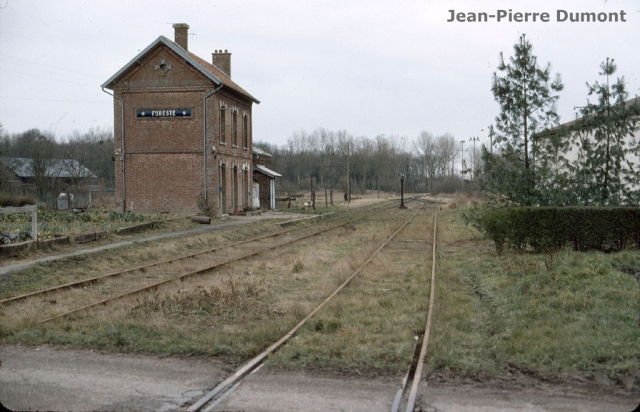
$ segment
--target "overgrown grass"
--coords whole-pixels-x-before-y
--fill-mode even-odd
[[[473,375],[479,372],[499,373],[508,367],[549,373],[579,371],[605,371],[611,375],[624,374],[640,366],[639,300],[639,291],[636,279],[621,270],[640,272],[640,250],[629,250],[614,254],[595,252],[581,253],[566,249],[553,254],[539,254],[507,252],[497,257],[491,242],[478,237],[472,229],[463,226],[459,211],[444,212],[439,232],[440,241],[433,352],[430,358],[430,367],[435,370],[451,370],[464,375]]]
[[[305,326],[289,344],[281,349],[268,361],[269,365],[287,368],[306,368],[340,370],[352,373],[396,374],[404,371],[411,361],[415,336],[424,326],[428,304],[428,279],[426,269],[430,260],[427,253],[429,243],[425,242],[431,227],[432,215],[423,214],[412,228],[400,235],[399,243],[394,243],[361,271],[351,284],[338,295],[309,323]],[[389,235],[393,232],[392,227],[386,227],[384,233],[373,233],[369,235],[381,242],[384,234]],[[351,272],[358,267],[352,264]],[[407,218],[409,212],[400,215]],[[396,220],[396,228],[400,222]]]
[[[12,323],[7,321],[12,308],[1,309],[0,322],[5,326],[0,332],[0,338],[5,342],[31,344],[44,343],[102,350],[146,353],[215,356],[237,362],[243,361],[267,347],[292,327],[351,273],[353,264],[363,260],[381,240],[373,241],[374,234],[386,231],[389,221],[375,224],[336,229],[319,237],[223,268],[219,272],[173,284],[156,292],[111,304],[73,320],[54,322],[42,326],[34,325],[32,320],[22,319]],[[199,244],[203,245],[255,234],[248,228],[214,234],[204,234],[189,240],[188,250]],[[107,254],[98,259],[94,256],[88,264],[116,266],[129,256],[146,256],[143,249],[125,252],[124,256]],[[55,266],[55,273],[62,277],[65,272],[79,273],[82,265],[70,267]],[[177,247],[181,241],[172,241],[156,253],[163,255],[170,250],[170,245]],[[39,279],[32,277],[35,281],[45,283],[45,269]],[[150,244],[147,259],[154,259]],[[327,330],[336,327],[329,324]]]
[[[42,239],[51,238],[57,235],[64,236],[99,232],[129,226],[143,222],[165,220],[162,216],[155,214],[141,214],[98,211],[89,211],[81,213],[71,212],[47,212],[39,211],[37,216],[38,224],[38,237]],[[31,231],[31,213],[14,213],[12,214],[0,214],[0,230],[4,232],[17,233]]]
[[[273,231],[273,222],[263,221],[254,224],[228,230],[219,231],[177,239],[169,239],[159,240],[152,243],[136,243],[126,247],[98,252],[87,255],[80,255],[49,262],[40,263],[25,270],[0,277],[0,299],[26,293],[107,273],[135,267],[162,259],[167,259],[188,254],[215,247],[224,243]]]

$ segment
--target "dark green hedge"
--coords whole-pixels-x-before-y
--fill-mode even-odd
[[[531,247],[536,251],[547,251],[570,245],[576,250],[588,250],[617,251],[633,245],[640,246],[640,208],[624,207],[561,207],[521,207],[519,208],[509,208],[489,209],[480,216],[480,225],[489,238],[495,242],[497,251],[501,252],[505,246],[521,250]]]

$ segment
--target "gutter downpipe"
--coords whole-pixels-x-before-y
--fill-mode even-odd
[[[126,212],[126,190],[125,167],[125,138],[124,115],[124,100],[114,94],[105,91],[104,87],[101,87],[102,91],[107,94],[120,101],[121,103],[121,152],[122,174],[122,193],[123,209],[123,213]]]
[[[205,198],[208,202],[207,177],[207,164],[206,160],[207,152],[207,99],[219,91],[225,84],[221,84],[218,88],[216,88],[208,94],[203,98],[203,111],[204,109],[203,118],[203,181],[204,185],[203,190]]]

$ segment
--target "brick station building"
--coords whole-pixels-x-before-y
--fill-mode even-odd
[[[216,50],[210,63],[188,51],[188,24],[174,24],[175,41],[160,36],[103,84],[102,89],[112,90],[114,99],[114,122],[116,207],[123,211],[132,210],[136,212],[197,212],[198,198],[205,199],[214,206],[217,215],[250,209],[252,198],[252,105],[260,102],[231,79],[231,52]]]

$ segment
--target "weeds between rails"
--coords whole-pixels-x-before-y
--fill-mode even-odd
[[[345,280],[335,290],[300,321],[290,330],[263,352],[246,363],[221,383],[203,397],[197,401],[187,409],[190,412],[201,411],[205,406],[209,405],[207,410],[211,410],[217,404],[218,400],[224,399],[228,394],[234,390],[240,380],[256,369],[270,356],[277,350],[281,353],[281,347],[285,345],[301,328],[305,327],[311,319],[335,298],[349,285],[354,281],[382,250],[386,248],[389,244],[415,217],[419,212],[423,210],[425,205],[423,205],[419,210],[412,214],[410,218],[386,240]],[[325,325],[317,322],[311,329],[319,330],[319,325]],[[414,335],[411,331],[409,335]],[[296,345],[301,345],[297,341]]]
[[[420,344],[420,352],[414,351],[414,360],[411,365],[408,372],[407,377],[412,380],[411,388],[407,394],[406,408],[405,412],[413,412],[418,394],[418,388],[427,353],[433,314],[434,310],[435,292],[436,266],[437,227],[437,219],[438,215],[436,206],[433,227],[432,258],[432,265],[430,283],[430,289],[429,306],[427,312],[427,319],[425,328],[419,340]],[[401,404],[402,396],[405,389],[405,385],[408,380],[407,378],[398,392],[392,408],[391,412],[397,412]]]
[[[251,242],[258,241],[290,233],[297,230],[305,229],[307,226],[302,225],[278,232],[252,238],[220,246],[189,254],[155,262],[150,264],[142,265],[127,269],[68,283],[40,290],[3,299],[0,299],[0,305],[40,295],[75,287],[80,287],[95,283],[108,278],[122,275],[128,273],[139,271],[144,271],[154,266],[171,263],[195,257],[204,254],[216,252],[224,249],[239,246]],[[385,209],[391,207],[386,205],[381,207],[377,206],[370,209],[369,212],[374,212],[380,209]],[[341,216],[334,216],[324,219],[324,222],[342,218]],[[312,222],[316,224],[319,222]]]
[[[85,285],[103,282],[108,278],[112,278],[128,273],[137,273],[140,277],[149,278],[153,277],[149,269],[153,267],[161,269],[167,265],[175,267],[177,262],[184,262],[211,253],[249,243],[262,241],[270,237],[275,237],[283,235],[289,235],[293,232],[316,225],[309,225],[272,234],[261,236],[246,240],[184,256],[130,269],[67,284],[45,290],[8,299],[3,302],[10,302],[52,293],[64,289],[85,287],[80,292],[72,294],[72,300],[90,300],[86,296],[82,297],[78,295],[88,295],[83,290],[88,288]],[[356,217],[351,219],[344,223],[338,224],[286,242],[276,246],[272,246],[202,268],[194,270],[175,276],[171,271],[166,274],[165,279],[131,290],[131,286],[126,286],[127,291],[123,293],[111,290],[111,297],[92,303],[72,310],[62,309],[64,304],[57,305],[63,312],[39,321],[44,322],[90,309],[99,305],[103,305],[113,300],[119,299],[146,291],[156,289],[160,286],[180,279],[209,272],[235,261],[251,257],[268,250],[301,240],[307,237],[313,236],[360,219]],[[389,209],[388,204],[381,207],[375,207],[362,213],[366,216]],[[64,300],[59,298],[48,300],[52,305],[60,303]],[[134,277],[133,281],[137,284]]]

